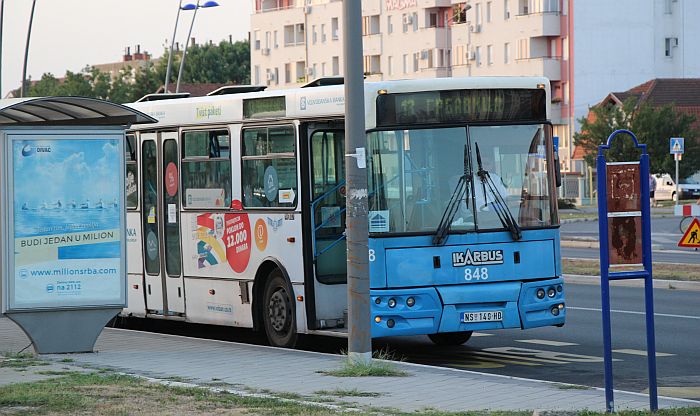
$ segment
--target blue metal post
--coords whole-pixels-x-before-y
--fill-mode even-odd
[[[656,363],[654,316],[652,263],[650,211],[649,198],[644,198],[641,205],[642,213],[643,262],[644,268],[647,273],[645,280],[645,301],[647,344],[650,410],[654,411],[658,410]],[[648,196],[650,191],[649,186],[649,157],[646,151],[646,145],[639,145],[642,146],[642,154],[640,162],[641,190],[642,196]]]
[[[654,322],[652,261],[649,186],[649,158],[645,144],[640,144],[634,134],[628,130],[617,130],[608,137],[607,144],[599,146],[599,151],[597,159],[599,204],[600,263],[601,273],[601,288],[605,375],[606,409],[609,413],[614,411],[610,312],[610,280],[634,279],[645,278],[645,302],[650,409],[650,411],[658,411],[656,360]],[[644,270],[609,273],[610,265],[608,235],[607,178],[606,161],[603,155],[603,150],[609,150],[613,139],[619,134],[627,134],[632,137],[636,148],[641,151],[639,166],[641,225],[642,223],[642,261]]]
[[[609,269],[609,250],[607,206],[607,179],[606,162],[601,150],[597,156],[598,194],[598,216],[600,243],[599,241],[600,253],[601,294],[603,339],[604,349],[604,370],[605,384],[606,410],[610,413],[614,412],[613,374],[612,363],[611,328],[610,312]]]

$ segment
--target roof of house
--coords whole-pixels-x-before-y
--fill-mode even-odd
[[[620,103],[631,97],[636,97],[640,102],[648,102],[655,106],[660,106],[669,104],[673,104],[679,107],[700,107],[700,78],[656,78],[634,87],[624,92],[613,92],[609,94],[603,102],[607,102],[611,98]]]

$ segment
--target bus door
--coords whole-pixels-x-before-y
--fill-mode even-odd
[[[314,270],[314,285],[316,320],[316,327],[321,328],[342,327],[347,296],[346,289],[346,262],[345,213],[346,207],[344,157],[344,134],[342,121],[334,123],[311,123],[307,128],[310,146],[310,171],[312,246]]]
[[[144,261],[146,286],[146,308],[150,313],[167,314],[184,314],[184,292],[181,261],[179,211],[180,205],[179,194],[179,154],[178,137],[176,132],[164,132],[157,134],[144,134],[142,142],[142,216]]]

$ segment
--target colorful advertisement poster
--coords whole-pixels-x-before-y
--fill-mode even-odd
[[[10,286],[10,305],[11,309],[123,305],[125,293],[122,267],[123,187],[123,142],[119,135],[99,135],[83,139],[65,136],[48,136],[44,138],[14,138],[11,142],[13,176],[11,180],[13,221],[11,232],[14,239],[14,277]]]

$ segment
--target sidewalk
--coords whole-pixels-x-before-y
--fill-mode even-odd
[[[97,353],[86,354],[46,355],[40,358],[56,362],[69,358],[74,360],[73,365],[107,368],[133,375],[148,377],[159,380],[176,379],[199,385],[215,382],[229,384],[235,391],[270,391],[270,396],[296,394],[302,396],[310,396],[321,390],[330,391],[338,389],[380,393],[380,397],[351,397],[357,408],[385,408],[411,412],[428,408],[445,411],[490,410],[544,410],[573,411],[586,409],[597,411],[605,411],[604,391],[597,389],[563,389],[560,384],[404,363],[395,364],[410,374],[406,377],[367,377],[345,378],[322,375],[319,371],[340,368],[342,356],[235,343],[107,328],[103,332],[96,345]],[[0,350],[16,352],[28,345],[29,341],[20,329],[7,318],[0,318]],[[631,409],[648,409],[648,397],[640,394],[617,392],[615,396],[616,410]],[[660,408],[700,406],[700,402],[680,399],[659,398]]]

